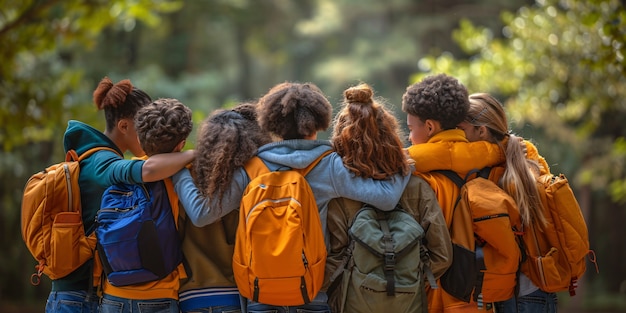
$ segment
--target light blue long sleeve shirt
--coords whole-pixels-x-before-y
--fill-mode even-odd
[[[398,174],[390,179],[382,180],[358,177],[344,166],[342,159],[338,154],[332,152],[321,160],[305,177],[313,191],[320,214],[324,233],[327,233],[326,220],[329,201],[334,198],[343,197],[367,203],[383,210],[392,210],[398,202],[410,177],[410,173],[405,176]],[[201,227],[212,223],[218,220],[223,216],[239,208],[240,202],[244,191],[250,180],[243,167],[235,170],[230,188],[224,195],[220,206],[217,205],[219,199],[202,196],[193,181],[188,169],[183,169],[173,176],[173,183],[180,200],[189,218],[195,226]],[[331,149],[330,141],[321,140],[287,140],[268,144],[259,148],[258,155],[272,171],[295,168],[300,169],[308,166],[323,153]]]

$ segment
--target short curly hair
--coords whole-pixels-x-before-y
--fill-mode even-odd
[[[342,108],[335,118],[331,141],[334,149],[342,158],[344,165],[357,176],[378,179],[386,179],[398,173],[409,174],[409,165],[403,148],[402,135],[397,119],[383,104],[383,99],[374,99],[374,93],[369,85],[363,83],[345,90]]]
[[[332,106],[319,88],[315,85],[311,83],[301,83],[285,82],[272,87],[268,93],[259,99],[258,104],[258,118],[260,127],[269,133],[277,136],[284,140],[295,139],[302,139],[316,132],[325,130],[329,127],[332,117]]]
[[[135,117],[135,127],[141,146],[145,153],[149,156],[160,153],[166,153],[173,152],[175,147],[182,141],[186,139],[192,130],[193,126],[191,109],[186,106],[176,99],[166,98],[156,100],[140,109]]]
[[[260,129],[257,123],[256,107],[255,103],[241,103],[231,110],[222,109],[214,111],[211,115],[204,120],[198,133],[196,145],[196,156],[192,169],[192,176],[201,194],[205,196],[218,198],[218,204],[224,194],[229,188],[235,169],[242,166],[257,153],[258,147],[271,142],[271,137]]]
[[[443,130],[453,129],[465,119],[470,105],[468,91],[464,85],[459,82],[456,78],[443,74],[428,76],[421,81],[407,87],[406,91],[402,97],[402,109],[405,113],[416,116],[423,121],[430,119],[439,122]]]

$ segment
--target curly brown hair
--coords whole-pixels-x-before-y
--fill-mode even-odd
[[[267,133],[263,132],[257,123],[256,107],[255,103],[243,103],[230,110],[221,109],[214,112],[204,121],[198,133],[196,147],[196,156],[192,169],[192,176],[196,185],[203,196],[213,196],[221,199],[230,186],[234,170],[244,165],[249,159],[255,155],[259,147],[270,142],[271,138]]]
[[[332,106],[318,87],[311,83],[298,83],[286,82],[277,85],[270,89],[268,93],[259,100],[258,105],[259,124],[262,129],[285,140],[292,139],[301,139],[328,128],[332,118]]]
[[[374,93],[370,86],[365,83],[344,90],[344,98],[341,111],[336,116],[331,140],[335,151],[342,157],[344,165],[358,176],[363,177],[370,177],[376,179],[384,179],[400,172],[405,175],[410,171],[406,155],[403,149],[402,137],[398,121],[392,113],[380,102],[375,101],[373,97]]]
[[[423,121],[430,119],[439,122],[444,130],[457,128],[455,127],[466,118],[469,107],[468,91],[464,85],[460,83],[457,79],[445,74],[430,75],[421,81],[412,85],[408,86],[402,98],[402,110],[407,113],[418,117]]]
[[[142,90],[133,86],[130,80],[126,79],[114,84],[108,77],[104,77],[99,83],[93,93],[93,101],[98,110],[105,110],[106,130],[112,130],[120,119],[128,118],[133,119],[140,108],[148,104],[152,101],[149,95]]]
[[[156,100],[140,109],[135,116],[135,128],[142,148],[148,156],[160,153],[166,153],[173,152],[176,146],[187,138],[193,128],[192,113],[189,108],[176,99],[165,98]]]

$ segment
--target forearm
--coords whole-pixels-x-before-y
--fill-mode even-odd
[[[214,211],[209,204],[211,200],[201,195],[194,183],[188,169],[182,169],[171,178],[176,192],[188,218],[195,226],[200,227],[207,225],[214,221],[214,218],[211,216]]]
[[[195,156],[195,150],[187,150],[182,152],[177,152],[158,154],[152,156],[147,159],[143,165],[142,170],[142,180],[145,182],[151,182],[164,179],[173,175],[193,160]]]

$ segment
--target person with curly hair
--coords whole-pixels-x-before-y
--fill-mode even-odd
[[[124,160],[123,155],[126,150],[139,157],[145,154],[138,140],[134,118],[139,109],[147,105],[152,101],[149,95],[135,86],[128,79],[114,83],[106,76],[99,83],[93,94],[94,103],[99,110],[104,110],[106,125],[104,133],[77,120],[70,120],[64,135],[64,148],[66,152],[73,148],[79,155],[94,147],[106,147],[112,150],[99,150],[82,161],[79,179],[84,228],[87,235],[91,234],[96,228],[95,221],[96,214],[100,207],[100,200],[105,189],[113,184],[124,183],[131,184],[161,180],[172,175],[194,159],[194,150],[160,154],[144,160]],[[97,312],[99,299],[95,294],[95,286],[99,284],[92,274],[94,263],[92,259],[65,277],[52,281],[52,289],[46,304],[46,312]]]
[[[318,87],[310,83],[285,82],[272,87],[269,92],[259,99],[257,106],[258,121],[262,130],[270,134],[275,141],[259,148],[257,154],[271,171],[294,168],[299,169],[305,168],[320,156],[333,148],[328,140],[317,140],[317,134],[330,126],[332,112],[332,106]],[[314,194],[320,214],[323,230],[326,234],[326,220],[328,203],[331,199],[342,197],[364,202],[383,208],[393,208],[398,201],[410,177],[399,172],[386,180],[379,180],[357,176],[344,165],[340,156],[335,153],[329,153],[305,176]],[[188,170],[184,169],[173,176],[176,189],[182,200],[188,216],[196,226],[203,226],[217,221],[220,217],[238,209],[244,190],[250,181],[244,169],[241,167],[236,169],[230,186],[221,199],[212,196],[206,197],[199,193]],[[247,307],[248,312],[264,312],[269,309],[279,312],[294,312],[305,309],[314,312],[328,312],[327,295],[321,291],[310,303],[300,306],[272,306],[248,300]]]
[[[363,83],[345,90],[342,108],[335,119],[331,140],[334,149],[342,158],[344,165],[357,176],[378,179],[387,179],[398,173],[407,174],[410,170],[409,163],[402,139],[402,134],[397,119],[385,106],[382,100],[375,100],[373,91],[369,85]],[[425,230],[425,242],[429,258],[428,265],[437,280],[451,264],[452,250],[449,233],[435,194],[428,183],[419,176],[412,176],[400,200],[400,206],[414,217]],[[330,281],[331,277],[339,279],[338,273],[343,272],[343,265],[350,241],[348,230],[355,215],[363,206],[363,202],[342,198],[330,200],[328,212],[328,227],[330,239],[330,250],[326,264],[325,287],[334,286],[329,293],[329,303],[334,312],[353,312],[359,309],[342,302],[340,295],[344,292],[339,286],[340,282]],[[367,303],[369,291],[373,296],[380,291],[365,289],[358,291],[364,299],[352,299],[346,303],[366,306],[375,311],[384,311],[386,303]],[[413,312],[421,309],[412,305],[415,299],[408,296],[397,298],[391,297],[388,301],[405,301]],[[416,288],[424,288],[424,284],[417,284]],[[423,309],[427,305],[424,300]],[[416,295],[422,294],[416,291]]]
[[[144,159],[160,154],[181,152],[193,127],[192,113],[189,108],[176,99],[165,98],[156,100],[151,103],[140,108],[136,114],[134,120],[137,135],[142,149],[145,153]],[[179,313],[178,298],[179,294],[180,280],[188,277],[181,262],[177,268],[166,276],[158,280],[149,282],[124,286],[116,286],[112,284],[104,277],[102,287],[103,295],[100,306],[100,312],[105,313],[109,312],[124,313],[140,311],[142,307],[151,307],[151,312],[170,313]],[[152,184],[159,183],[165,189],[176,221],[179,211],[177,197],[174,192],[170,177],[146,186],[151,189]]]
[[[238,222],[238,211],[231,212],[217,221],[202,227],[195,226],[182,210],[178,229],[183,235],[182,249],[192,276],[181,284],[179,296],[179,304],[181,312],[241,312],[239,293],[233,276],[232,263],[235,234]],[[256,154],[259,147],[271,142],[270,136],[261,130],[256,120],[256,103],[240,103],[232,109],[223,109],[217,110],[204,120],[197,134],[196,147],[197,156],[191,169],[191,174],[200,194],[206,197],[214,196],[218,199],[217,206],[221,205],[220,200],[229,189],[237,169],[241,167]]]
[[[480,141],[470,143],[462,130],[456,127],[466,118],[469,108],[469,98],[467,89],[456,79],[444,74],[428,76],[418,83],[408,86],[402,98],[402,110],[407,113],[407,123],[410,133],[409,137],[412,144],[407,150],[416,163],[416,174],[425,179],[435,191],[448,228],[453,223],[452,214],[460,189],[449,179],[440,173],[431,172],[435,170],[453,170],[463,179],[471,169],[481,169],[487,166],[502,165],[505,159],[501,148],[496,144]],[[467,303],[454,297],[441,288],[435,289],[428,288],[428,312],[479,312],[493,310],[493,302],[484,304],[483,308],[479,311],[479,304],[473,300]],[[507,280],[502,282],[502,298],[496,301],[503,301],[513,297],[515,285],[515,276],[507,277]],[[511,252],[507,251],[507,260],[501,260],[506,266],[518,267],[520,252],[516,247],[511,247]]]

